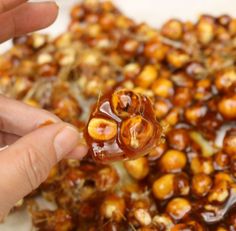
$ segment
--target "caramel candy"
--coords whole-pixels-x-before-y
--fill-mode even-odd
[[[93,111],[84,134],[90,148],[90,152],[96,161],[104,163],[113,161],[133,159],[148,154],[159,140],[160,139],[162,130],[160,125],[156,119],[154,111],[150,100],[145,96],[134,91],[123,89],[118,89],[111,93],[104,95],[99,101]]]

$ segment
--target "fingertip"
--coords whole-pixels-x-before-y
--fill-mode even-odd
[[[56,2],[53,1],[53,2],[40,3],[44,6],[44,5],[48,5],[47,6],[45,9],[45,16],[47,12],[49,16],[47,21],[46,19],[45,21],[45,25],[44,23],[43,27],[47,27],[53,23],[54,23],[58,16],[59,11],[59,7]]]
[[[79,159],[79,160],[86,156],[88,152],[88,148],[87,146],[83,144],[80,144],[70,152],[66,157],[69,158],[75,159]]]

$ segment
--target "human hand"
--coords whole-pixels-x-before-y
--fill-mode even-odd
[[[27,0],[0,0],[0,23],[1,27],[0,36],[0,42],[2,42],[13,37],[19,36],[36,30],[44,28],[48,26],[55,21],[58,13],[58,7],[54,2],[32,3],[27,2]]]
[[[11,145],[1,151],[0,152],[0,221],[7,214],[14,204],[40,185],[47,177],[51,168],[59,161],[63,158],[67,156],[73,157],[79,159],[83,157],[87,152],[87,147],[83,143],[77,130],[70,125],[63,122],[54,115],[44,110],[33,108],[17,101],[0,96],[0,147],[4,147],[6,145]],[[47,121],[52,121],[53,124],[45,126],[41,126]]]

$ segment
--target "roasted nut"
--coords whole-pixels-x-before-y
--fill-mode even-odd
[[[157,62],[160,61],[162,61],[165,57],[168,50],[168,48],[163,44],[159,41],[149,41],[145,44],[144,51],[145,56],[149,58],[150,59],[152,59]]]
[[[207,71],[203,65],[204,64],[202,64],[198,62],[192,62],[188,64],[186,68],[186,72],[187,74],[195,79],[203,79],[206,75]]]
[[[211,80],[207,79],[202,79],[198,81],[196,85],[196,90],[194,95],[194,99],[201,101],[204,100],[208,100],[212,95],[211,87],[212,83],[211,85]]]
[[[163,118],[169,111],[171,107],[171,104],[168,100],[164,99],[157,99],[159,100],[155,100],[154,105],[154,109],[156,117],[159,119]]]
[[[233,184],[233,179],[231,175],[229,173],[223,172],[219,172],[215,174],[214,177],[214,183],[217,184],[221,181],[225,181],[231,184],[232,182]]]
[[[236,119],[236,96],[235,94],[231,97],[225,97],[221,99],[218,105],[218,109],[222,116],[226,119],[232,120]]]
[[[167,143],[165,142],[161,142],[161,143],[157,145],[149,152],[148,159],[152,161],[159,159],[166,151],[168,147],[167,148]]]
[[[188,130],[187,130],[183,128],[178,128],[180,129],[173,129],[169,132],[167,134],[167,140],[170,147],[177,150],[182,151],[187,148],[190,142],[189,133],[188,135]]]
[[[196,104],[191,106],[187,108],[186,107],[185,113],[185,117],[187,121],[191,124],[196,126],[200,119],[205,116],[207,111],[207,107],[204,105],[200,104]]]
[[[53,56],[51,54],[47,53],[41,53],[37,58],[37,64],[42,65],[47,63],[51,63],[53,60]]]
[[[117,222],[120,222],[123,218],[125,210],[125,203],[124,199],[115,195],[110,195],[106,197],[102,203],[100,210],[101,215],[106,219],[111,219]]]
[[[179,121],[180,117],[179,119],[180,115],[180,109],[178,108],[173,108],[173,109],[169,111],[169,112],[164,119],[164,120],[167,125],[168,127],[168,125],[172,126],[176,125]]]
[[[223,152],[219,152],[215,154],[214,157],[214,166],[216,170],[224,170],[228,168],[229,168],[230,163],[230,159],[229,155]]]
[[[212,184],[212,180],[208,175],[201,173],[199,174],[194,175],[192,179],[191,188],[193,192],[196,196],[203,197],[210,191]]]
[[[218,72],[215,78],[215,85],[218,90],[218,91],[222,91],[227,92],[234,83],[236,83],[236,73],[235,69],[231,68],[229,68]]]
[[[129,148],[134,150],[137,149],[141,149],[145,147],[149,142],[154,133],[153,126],[151,123],[141,116],[136,116],[128,119],[122,122],[121,129],[121,139],[125,146]]]
[[[96,140],[105,141],[109,140],[113,138],[117,135],[117,126],[116,122],[108,119],[98,118],[93,118],[89,121],[88,128],[88,133],[90,136],[91,137]]]
[[[140,157],[140,158],[133,160],[131,160],[124,162],[124,165],[127,171],[134,179],[141,180],[147,176],[149,172],[149,168],[148,161],[146,157]]]
[[[175,49],[171,50],[167,53],[167,60],[169,64],[173,66],[173,67],[179,69],[177,68],[181,68],[183,67],[189,62],[190,58],[188,54],[181,50],[173,50]]]
[[[180,173],[175,175],[174,184],[174,188],[175,194],[179,195],[180,196],[185,196],[189,194],[190,190],[189,180],[188,176],[184,173]]]
[[[163,26],[161,30],[162,34],[166,37],[173,40],[180,40],[182,37],[183,31],[183,27],[182,23],[179,20],[175,19],[171,19],[173,20],[169,20],[167,23],[166,22]]]
[[[194,80],[184,72],[180,71],[179,72],[173,73],[174,74],[170,76],[172,77],[170,78],[173,83],[178,87],[186,87],[190,89],[196,84],[194,84]]]
[[[115,187],[119,180],[119,176],[117,172],[114,168],[110,167],[105,167],[95,173],[95,181],[97,189],[102,190],[100,191],[105,191],[113,189]]]
[[[134,216],[139,223],[143,226],[147,226],[151,224],[152,220],[150,213],[146,210],[141,208],[136,210],[135,209]]]
[[[99,22],[103,30],[111,30],[113,27],[115,23],[115,15],[111,13],[106,13],[108,14],[103,14],[100,18]]]
[[[159,78],[153,82],[152,85],[152,90],[156,96],[161,96],[159,97],[167,98],[171,96],[172,94],[173,96],[174,91],[173,84],[170,80],[162,78]]]
[[[230,23],[232,19],[229,15],[225,14],[222,15],[217,18],[217,22],[221,25],[225,27],[229,26]]]
[[[206,15],[202,15],[204,16],[201,16],[198,22],[197,27],[197,33],[198,39],[201,43],[205,45],[212,41],[214,37],[215,25],[214,18],[210,16]]]
[[[173,222],[169,216],[165,214],[161,215],[155,215],[157,216],[153,217],[153,221],[152,221],[156,228],[157,226],[158,230],[169,230],[174,226]]]
[[[27,42],[29,46],[30,45],[32,48],[37,49],[38,49],[42,48],[45,44],[46,46],[46,44],[48,40],[48,36],[46,35],[34,33],[35,34],[30,35]]]
[[[182,152],[177,150],[169,150],[161,157],[160,162],[160,166],[162,170],[162,171],[167,172],[177,172],[183,169],[185,166],[187,162],[187,159],[185,153]]]
[[[225,135],[223,142],[223,149],[227,154],[231,155],[235,155],[236,153],[236,130],[235,128],[231,128],[233,129],[228,130]]]
[[[204,173],[208,175],[214,172],[214,168],[212,159],[210,158],[201,158],[197,156],[193,158],[192,159],[190,163],[190,167],[193,174]]]
[[[138,53],[139,42],[134,39],[126,39],[123,41],[121,41],[120,48],[121,48],[121,52],[125,57],[130,58],[136,55],[137,51]]]
[[[138,76],[136,77],[135,82],[137,85],[143,88],[147,88],[155,81],[158,76],[158,72],[157,67],[156,67],[153,65],[146,65]]]
[[[182,107],[186,107],[190,105],[192,98],[192,93],[190,88],[186,87],[179,87],[175,89],[175,92],[173,96],[173,104],[176,106]]]
[[[191,210],[191,205],[189,201],[183,198],[174,198],[167,204],[166,211],[173,219],[178,220],[179,220],[185,217]]]
[[[112,94],[112,106],[115,113],[117,115],[123,118],[126,117],[128,117],[132,115],[141,111],[141,99],[140,95],[135,93],[135,92],[127,90],[121,90],[123,89],[116,91]]]
[[[126,78],[128,79],[132,79],[134,78],[140,73],[141,69],[140,65],[137,63],[130,63],[128,64],[124,67],[124,71],[123,71]]]
[[[208,195],[208,200],[211,204],[213,202],[216,203],[224,203],[228,198],[230,193],[229,192],[229,186],[227,181],[221,181],[214,185],[214,186],[211,190]]]
[[[79,20],[83,19],[83,18],[85,15],[85,10],[82,6],[78,5],[74,7],[73,7],[71,11],[71,18],[74,20]]]
[[[174,174],[167,174],[162,176],[156,180],[155,181],[152,186],[152,190],[155,197],[160,200],[164,200],[169,198],[173,196],[174,192]]]
[[[76,117],[82,113],[82,110],[80,106],[76,100],[75,98],[69,97],[65,97],[59,100],[59,101],[54,103],[54,113],[63,120],[66,121],[71,122],[72,117],[73,118],[78,118]]]

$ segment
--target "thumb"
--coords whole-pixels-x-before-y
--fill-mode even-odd
[[[79,134],[75,128],[65,123],[58,123],[52,125],[46,126],[38,129],[19,139],[16,143],[0,152],[0,218],[7,214],[11,208],[15,203],[40,185],[47,177],[51,168],[60,160],[74,149],[79,143]]]

